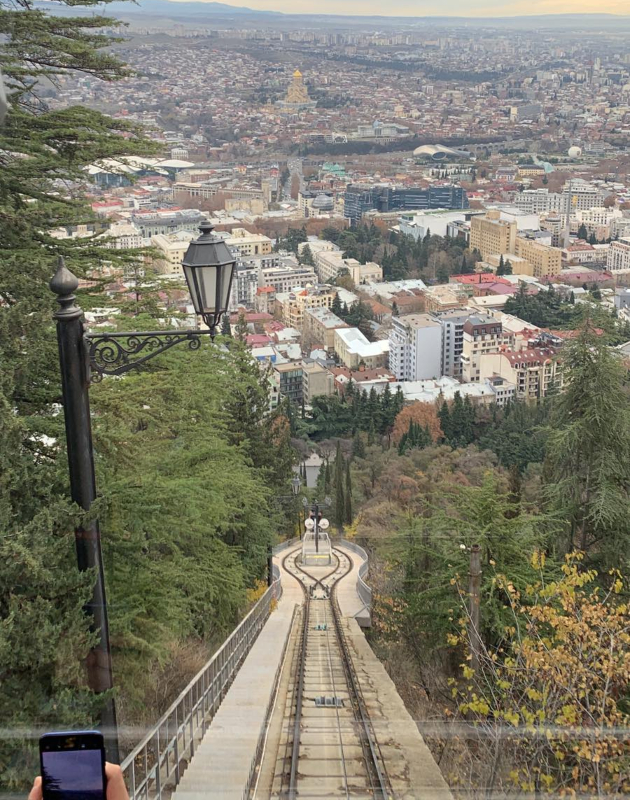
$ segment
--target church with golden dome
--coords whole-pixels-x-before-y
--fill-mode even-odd
[[[293,74],[291,82],[288,87],[285,99],[279,102],[278,105],[283,111],[291,113],[307,109],[312,109],[316,107],[316,102],[310,100],[303,76],[299,69],[296,69]]]

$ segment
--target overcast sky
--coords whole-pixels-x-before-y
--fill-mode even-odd
[[[371,15],[424,16],[430,15],[449,16],[504,16],[563,13],[607,13],[630,14],[630,0],[601,0],[595,3],[591,0],[513,0],[509,3],[504,0],[450,0],[446,3],[439,0],[391,0],[387,3],[377,0],[222,0],[232,5],[245,6],[259,10],[279,11],[289,13],[317,13]]]

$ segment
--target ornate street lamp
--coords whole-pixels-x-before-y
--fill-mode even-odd
[[[80,281],[65,267],[62,257],[50,285],[60,307],[54,314],[57,329],[71,495],[73,501],[88,512],[96,496],[96,491],[89,397],[89,384],[103,380],[104,375],[120,375],[138,367],[155,356],[180,343],[185,343],[192,351],[201,348],[201,335],[215,336],[217,324],[227,309],[235,261],[224,241],[212,235],[212,226],[205,224],[201,227],[202,235],[190,244],[184,260],[184,269],[196,312],[203,317],[209,329],[143,332],[93,333],[86,330],[83,313],[74,296]],[[107,607],[99,525],[95,518],[74,530],[79,570],[93,570],[95,574],[93,593],[86,606],[91,628],[98,638],[86,661],[88,684],[97,693],[110,692],[109,698],[103,705],[100,717],[109,762],[119,763],[118,740],[115,705],[111,692],[113,685]]]
[[[297,496],[299,493],[301,485],[301,478],[300,478],[296,476],[291,480],[292,490],[294,495]]]
[[[207,222],[200,226],[201,236],[190,244],[182,262],[184,272],[196,314],[200,315],[210,330],[211,335],[214,335],[221,316],[227,309],[229,300],[235,264],[235,259],[224,240],[213,234],[213,226]]]

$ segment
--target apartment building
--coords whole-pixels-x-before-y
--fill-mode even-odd
[[[342,364],[352,371],[360,368],[373,369],[386,366],[388,361],[389,347],[389,341],[370,342],[358,328],[347,328],[345,329],[336,329],[334,334],[335,346],[335,353]]]
[[[482,378],[480,363],[481,355],[490,352],[496,352],[503,343],[503,332],[501,323],[494,316],[479,313],[470,315],[464,324],[461,360],[462,366],[462,378],[464,382],[480,382]]]
[[[495,394],[494,402],[499,406],[504,406],[516,398],[516,386],[505,378],[499,375],[494,374],[490,377],[485,379],[485,383],[492,388]]]
[[[540,229],[551,233],[551,244],[555,247],[562,247],[565,242],[565,234],[566,230],[563,215],[553,213],[545,216],[540,220]]]
[[[276,310],[280,312],[281,317],[286,324],[301,331],[303,327],[304,312],[309,308],[325,308],[330,309],[336,293],[329,285],[318,285],[307,288],[300,288],[290,292],[276,294]]]
[[[270,254],[273,248],[273,241],[268,237],[261,234],[253,234],[243,228],[234,228],[229,235],[224,237],[226,243],[230,249],[243,257],[262,256]]]
[[[336,329],[349,327],[343,320],[338,317],[327,307],[314,307],[305,309],[303,317],[302,340],[303,351],[307,352],[316,347],[322,348],[329,352],[334,352],[334,334]]]
[[[451,310],[434,313],[434,317],[442,327],[441,375],[445,375],[456,378],[461,378],[462,372],[461,356],[463,351],[464,325],[471,313],[466,310]]]
[[[479,368],[481,380],[492,379],[499,376],[515,387],[514,397],[529,402],[534,402],[546,396],[552,388],[560,388],[562,383],[562,376],[553,348],[530,348],[525,350],[515,351],[510,350],[499,352],[482,354],[479,359]]]
[[[136,212],[131,215],[131,221],[134,226],[139,229],[142,236],[146,238],[161,235],[168,235],[179,232],[187,232],[194,233],[195,239],[198,234],[198,229],[202,223],[207,222],[207,217],[197,210],[192,210],[172,211]]]
[[[484,260],[491,254],[507,254],[515,252],[517,226],[516,222],[501,219],[500,210],[489,210],[484,217],[476,216],[471,219],[470,248],[478,250]]]
[[[332,282],[344,269],[356,285],[381,281],[383,276],[382,269],[379,265],[373,262],[362,264],[354,258],[344,258],[341,250],[319,252],[315,258],[315,266],[320,282],[326,283]]]
[[[266,187],[226,186],[224,178],[203,183],[181,182],[173,185],[173,199],[175,203],[183,203],[192,199],[199,200],[213,199],[220,194],[226,199],[247,201],[260,200],[265,210],[268,206],[269,198],[269,192]]]
[[[561,193],[551,193],[547,188],[540,188],[538,189],[529,189],[519,193],[513,199],[513,205],[527,213],[542,214],[548,212],[555,212],[564,211],[566,206],[566,202]]]
[[[163,275],[172,276],[181,276],[182,272],[181,263],[191,241],[198,235],[190,231],[179,231],[171,234],[159,234],[151,236],[151,242],[153,246],[159,250],[159,257],[155,264],[156,270]]]
[[[572,214],[579,210],[586,210],[597,206],[601,206],[606,196],[606,192],[583,181],[576,179],[566,183],[561,193],[554,193],[544,188],[526,190],[516,195],[513,201],[514,205],[529,213],[543,214],[549,212],[558,212],[566,215],[567,211]]]
[[[421,294],[424,301],[424,311],[432,313],[437,313],[463,307],[468,302],[468,297],[472,295],[472,289],[456,282],[451,284],[440,284],[433,286],[427,287]],[[396,300],[400,310],[403,310],[403,304]]]
[[[630,236],[612,242],[609,249],[607,259],[607,269],[614,274],[618,274],[630,272]]]
[[[513,254],[494,254],[488,256],[486,263],[493,267],[496,273],[501,263],[501,258],[503,258],[504,264],[508,262],[512,268],[512,275],[522,275],[533,276],[534,271],[532,266],[527,260]],[[485,273],[479,273],[481,276]],[[498,280],[495,276],[494,280]]]
[[[561,271],[562,267],[562,252],[560,248],[551,247],[523,237],[518,236],[515,242],[515,254],[530,264],[532,268],[532,275],[536,278],[542,278],[546,276],[558,275]]]
[[[437,319],[428,314],[409,314],[401,317],[392,317],[392,327],[389,339],[389,368],[398,381],[413,381],[438,378],[442,373],[442,325]]]
[[[301,404],[303,397],[303,368],[302,363],[288,362],[290,363],[275,364],[273,370],[277,378],[277,382],[280,395],[288,397],[291,402],[297,405]]]
[[[256,269],[250,266],[241,265],[237,263],[232,284],[229,309],[232,311],[241,306],[251,310],[255,308],[258,288],[258,273]]]
[[[334,392],[334,375],[322,364],[316,360],[304,359],[302,365],[303,388],[302,393],[304,403],[310,405],[314,397],[319,396],[331,396]]]
[[[317,275],[311,267],[291,263],[278,263],[271,266],[261,267],[259,270],[259,287],[272,287],[277,294],[289,292],[292,288],[313,285],[318,283]]]
[[[112,249],[127,249],[140,248],[144,246],[149,242],[142,236],[141,231],[133,224],[122,221],[112,223],[107,231],[98,238],[107,238],[112,240],[105,244],[105,247]]]

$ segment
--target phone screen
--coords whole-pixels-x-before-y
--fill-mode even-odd
[[[105,794],[103,776],[103,764],[102,751],[98,749],[81,749],[77,750],[57,750],[45,751],[41,753],[43,792],[45,800],[103,800]]]

